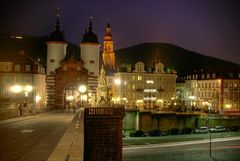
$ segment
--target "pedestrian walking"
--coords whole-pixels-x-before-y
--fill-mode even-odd
[[[77,106],[73,105],[73,112],[75,115],[76,111],[76,107]]]
[[[23,105],[22,104],[18,104],[20,105],[18,106],[20,115],[21,117],[23,114]]]
[[[25,115],[26,113],[27,110],[28,112],[27,105],[26,101],[24,101],[23,106],[23,113],[21,114]]]

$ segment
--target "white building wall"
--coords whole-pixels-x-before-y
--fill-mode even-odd
[[[84,66],[88,71],[88,74],[94,76],[99,76],[99,49],[100,45],[98,44],[82,43],[81,45],[80,43],[81,51],[81,58],[84,62],[85,63]]]
[[[55,72],[55,68],[56,70],[60,65],[59,63],[64,59],[66,55],[66,51],[67,43],[63,42],[47,42],[47,75],[48,75],[52,72],[56,73]]]

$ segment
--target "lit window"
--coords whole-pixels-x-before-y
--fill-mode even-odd
[[[26,65],[25,67],[25,71],[30,72],[31,70],[31,65]]]
[[[4,64],[4,71],[11,71],[11,65],[7,64]]]
[[[236,88],[237,87],[237,83],[234,83],[234,87]]]
[[[38,72],[39,73],[41,73],[41,66],[37,66]]]
[[[5,89],[3,95],[3,96],[8,97],[9,95],[9,91]]]
[[[133,75],[132,78],[132,80],[135,80],[135,75]]]
[[[26,83],[31,83],[32,81],[32,77],[30,76],[26,76],[25,79]]]
[[[135,89],[135,85],[133,83],[132,87],[133,91]]]
[[[137,80],[142,80],[142,76],[138,75]]]
[[[18,83],[20,83],[21,79],[21,77],[20,76],[16,76],[15,78],[15,82]]]
[[[21,65],[20,64],[16,64],[15,67],[15,71],[17,72],[21,71]]]
[[[4,77],[3,75],[3,83],[9,83],[10,81],[10,80],[9,76],[5,75]]]

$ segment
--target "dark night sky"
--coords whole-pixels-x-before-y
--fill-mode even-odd
[[[231,61],[240,64],[240,2],[237,0],[6,0],[2,0],[0,7],[0,32],[5,33],[18,33],[38,36],[47,35],[53,31],[56,18],[56,9],[59,4],[61,7],[61,15],[60,20],[63,31],[64,30],[66,39],[71,42],[77,44],[81,41],[83,33],[88,25],[89,17],[90,13],[94,16],[93,23],[95,31],[101,43],[102,41],[107,20],[110,20],[116,49],[126,47],[145,42],[163,42],[172,43],[190,50],[198,52],[207,55]]]

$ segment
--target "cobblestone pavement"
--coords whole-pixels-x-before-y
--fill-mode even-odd
[[[18,118],[4,121],[5,122],[0,122],[0,161],[45,161],[49,156],[61,138],[66,129],[73,118],[73,113],[57,112],[55,113],[49,113],[38,115],[40,116]]]

